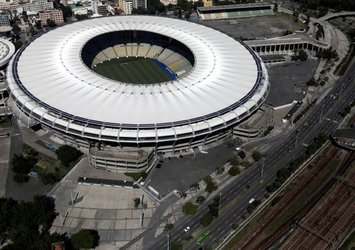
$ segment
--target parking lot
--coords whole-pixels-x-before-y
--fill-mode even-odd
[[[233,154],[234,149],[233,145],[227,143],[208,150],[208,154],[199,153],[195,155],[190,155],[179,158],[165,159],[160,168],[153,168],[152,171],[147,180],[150,186],[154,187],[160,194],[164,196],[174,190],[177,190],[183,192],[187,190],[191,186],[189,185],[199,182],[204,177],[215,171],[217,167],[223,166]]]
[[[317,68],[319,62],[314,59],[308,59],[307,61],[301,62],[294,62],[277,65],[274,65],[268,68],[270,79],[271,85],[271,89],[266,101],[268,103],[275,107],[281,106],[290,103],[295,100],[302,100],[304,96],[307,89],[306,82],[312,78]]]
[[[295,30],[299,30],[303,28],[303,25],[299,23],[295,23],[289,15],[282,13],[277,13],[276,15],[272,16],[255,17],[235,19],[214,20],[208,21],[202,21],[203,24],[216,28],[222,31],[233,35],[243,39],[248,39],[248,40],[274,37],[283,36],[285,31],[290,30],[288,31],[294,32]]]

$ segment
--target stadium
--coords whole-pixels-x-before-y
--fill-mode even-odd
[[[134,169],[147,167],[155,163],[157,156],[177,155],[196,150],[231,135],[231,130],[236,124],[245,119],[262,105],[270,89],[267,71],[260,58],[240,40],[203,25],[176,19],[150,16],[117,16],[87,20],[63,26],[43,34],[23,46],[14,56],[10,62],[7,71],[7,83],[10,96],[9,105],[18,119],[29,127],[40,124],[44,129],[52,133],[64,143],[75,145],[89,154],[91,163],[97,167]]]

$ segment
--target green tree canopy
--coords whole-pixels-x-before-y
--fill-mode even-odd
[[[188,214],[195,214],[197,211],[198,206],[194,204],[191,202],[187,202],[183,205],[182,209],[183,213]]]
[[[84,249],[94,248],[98,246],[100,238],[97,231],[95,230],[94,230],[83,229],[78,232],[72,235],[70,240],[74,249],[78,249],[86,248]]]
[[[213,215],[212,216],[209,212],[207,213],[202,217],[200,221],[201,225],[206,227],[207,226],[211,224],[214,218]]]
[[[252,152],[252,158],[256,161],[258,161],[262,159],[262,155],[258,150],[257,152],[256,150]]]
[[[228,173],[232,176],[235,176],[239,174],[240,172],[240,170],[238,166],[233,166],[229,169]]]
[[[18,202],[11,199],[0,199],[0,240],[3,241],[9,240],[13,243],[2,249],[25,249],[42,250],[50,249],[52,243],[56,241],[68,241],[66,235],[50,234],[48,231],[51,226],[56,215],[54,208],[54,199],[46,196],[35,196],[32,202]]]
[[[21,153],[20,155],[14,154],[13,158],[12,159],[12,168],[15,173],[20,174],[25,174],[29,173],[31,169],[34,165],[31,164],[34,162],[28,161]]]
[[[58,158],[62,163],[64,166],[68,167],[72,161],[73,162],[76,161],[82,154],[80,151],[75,148],[68,145],[61,145],[56,152]]]

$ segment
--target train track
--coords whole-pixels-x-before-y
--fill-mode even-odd
[[[276,205],[276,209],[273,210],[270,214],[263,217],[262,221],[254,231],[252,235],[249,235],[239,242],[237,248],[242,249],[246,249],[251,248],[255,249],[255,244],[254,240],[259,233],[263,232],[266,228],[272,221],[277,219],[281,212],[286,209],[289,204],[295,199],[296,199],[301,192],[312,182],[323,168],[323,166],[333,158],[339,156],[342,150],[334,147],[329,148],[318,157],[311,162],[314,163],[315,161],[314,167],[309,175],[302,177],[298,182],[296,186],[300,188],[293,188],[287,192],[287,196],[282,197],[282,200]],[[264,248],[262,244],[264,244],[264,239],[261,245],[257,246],[261,249]]]
[[[299,226],[280,247],[280,249],[295,249],[299,248],[306,249],[336,249],[342,241],[355,225],[355,198],[352,196],[353,188],[345,183],[334,183],[327,195],[323,197],[322,201],[309,212],[302,220]],[[355,182],[355,171],[350,167],[343,177],[351,182]],[[351,165],[355,159],[353,152],[353,157],[350,156],[344,164]]]

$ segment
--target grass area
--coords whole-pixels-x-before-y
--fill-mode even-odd
[[[142,172],[128,172],[124,173],[125,175],[130,177],[133,178],[134,181],[138,181],[142,176],[143,179],[147,177],[147,173],[144,171],[140,171]]]
[[[309,200],[312,196],[331,176],[335,171],[340,162],[340,159],[334,158],[329,164],[311,183],[301,194],[299,194],[297,198],[291,202],[285,210],[280,213],[276,220],[272,221],[266,228],[266,233],[270,235],[274,233],[287,221],[296,214],[298,210],[302,208]]]
[[[354,249],[355,247],[355,231],[353,231],[341,246],[339,249],[342,250]]]
[[[123,82],[137,84],[147,84],[163,82],[170,81],[171,79],[159,66],[154,59],[139,57],[129,57],[127,58],[120,58],[108,60],[100,64],[98,64],[92,69],[97,73],[111,79]]]
[[[70,166],[69,167],[65,167],[60,161],[48,156],[38,152],[37,158],[37,162],[33,170],[33,171],[37,172],[39,176],[44,184],[53,184],[58,181],[62,179],[71,169],[75,164],[76,163],[70,164]],[[23,152],[30,151],[28,150],[33,150],[35,151],[32,147],[26,144],[23,144]]]

